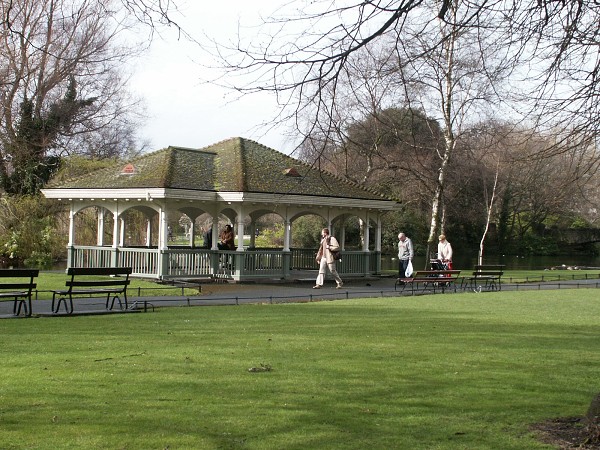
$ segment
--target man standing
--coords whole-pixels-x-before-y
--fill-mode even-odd
[[[399,271],[399,278],[406,278],[405,272],[407,268],[409,261],[413,261],[412,260],[414,256],[414,251],[411,239],[410,239],[401,231],[398,236],[399,241],[398,244]]]
[[[326,267],[328,267],[337,284],[336,288],[339,289],[344,285],[336,269],[336,263],[332,251],[336,251],[339,250],[339,244],[335,237],[329,235],[329,229],[325,228],[321,231],[322,238],[316,258],[317,263],[319,263],[319,273],[316,280],[316,284],[312,289],[320,289],[323,285],[326,272]]]

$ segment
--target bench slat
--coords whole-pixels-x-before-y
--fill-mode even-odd
[[[83,276],[87,275],[96,276],[103,275],[107,276],[114,275],[129,275],[133,272],[131,267],[122,267],[100,268],[89,268],[75,267],[71,267],[67,269],[67,275],[78,276]]]
[[[12,298],[16,296],[26,296],[30,293],[27,291],[12,291],[10,292],[1,292],[0,295],[1,298]]]
[[[85,287],[106,286],[122,286],[124,287],[130,284],[130,280],[116,280],[110,279],[112,280],[79,280],[67,281],[65,285],[72,287]]]
[[[15,283],[0,283],[0,289],[7,289],[18,290],[25,289],[29,290],[31,288],[32,290],[36,288],[37,287],[37,283],[29,283],[17,282]]]

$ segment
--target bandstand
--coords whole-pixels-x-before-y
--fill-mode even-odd
[[[311,166],[251,140],[237,137],[200,149],[171,147],[141,156],[82,177],[50,184],[42,192],[48,198],[67,202],[70,206],[70,213],[67,262],[69,267],[100,267],[123,266],[133,267],[133,276],[164,280],[180,278],[223,278],[236,281],[291,278],[295,270],[316,269],[314,258],[316,249],[299,249],[291,247],[294,221],[307,214],[319,215],[341,243],[344,261],[337,266],[340,273],[355,276],[377,275],[381,269],[381,230],[383,213],[399,208],[397,202],[378,193]],[[203,215],[209,215],[214,238],[219,235],[219,218],[225,218],[233,225],[237,242],[235,250],[219,250],[216,237],[209,248],[196,247],[196,219]],[[275,214],[281,217],[284,227],[283,247],[265,249],[255,248],[255,225],[257,220],[267,214]],[[169,245],[169,223],[184,214],[189,218],[188,245]],[[345,222],[351,217],[357,217],[360,223],[360,249],[345,249]],[[83,228],[76,219],[85,212],[88,218],[93,215],[95,245],[83,245],[79,234]],[[134,212],[146,222],[141,226],[126,218]],[[245,245],[243,237],[247,229],[250,242]]]

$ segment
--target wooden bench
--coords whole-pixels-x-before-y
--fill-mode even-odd
[[[475,265],[471,277],[465,277],[462,284],[464,289],[469,288],[476,292],[480,292],[484,289],[490,291],[497,290],[501,290],[501,285],[500,281],[504,271],[504,265]]]
[[[442,294],[448,288],[454,286],[456,291],[455,283],[460,275],[461,270],[424,270],[420,271],[417,271],[410,277],[396,279],[395,290],[397,290],[398,286],[402,286],[402,291],[409,285],[411,286],[413,296],[415,291],[415,286],[418,290],[418,284],[423,284],[425,289],[431,287],[435,293],[436,289],[442,290]]]
[[[127,288],[130,283],[129,277],[132,272],[132,267],[88,268],[71,267],[67,269],[67,275],[71,278],[65,282],[66,289],[53,291],[52,304],[52,313],[58,313],[62,302],[68,315],[73,312],[73,298],[87,298],[99,296],[106,297],[106,310],[112,310],[117,301],[121,310],[123,307],[123,302],[126,310],[128,307],[127,294]]]
[[[39,274],[39,269],[0,269],[0,299],[10,298],[14,299],[13,314],[16,316],[20,315],[22,307],[25,316],[29,317],[32,313],[32,307],[31,303],[33,290],[37,287],[34,280]],[[7,277],[15,280],[6,281]]]

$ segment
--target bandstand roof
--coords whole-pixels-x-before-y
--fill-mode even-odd
[[[277,196],[278,202],[306,201],[321,199],[328,202],[341,203],[359,202],[364,206],[370,205],[376,209],[396,209],[397,202],[372,189],[366,188],[325,171],[320,170],[275,150],[251,140],[235,137],[200,149],[176,147],[172,146],[83,176],[64,181],[52,182],[42,191],[47,198],[96,198],[100,196],[114,198],[136,197],[147,198],[184,198],[206,200],[225,200],[232,196],[240,200],[247,198],[260,201],[273,201],[272,196]]]

